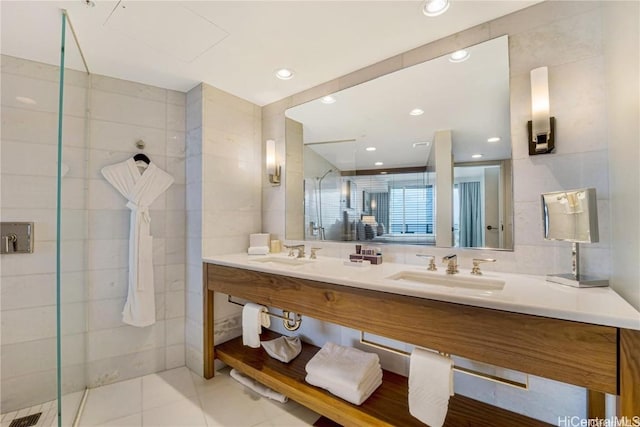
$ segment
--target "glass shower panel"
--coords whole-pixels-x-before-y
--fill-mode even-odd
[[[60,68],[57,181],[58,186],[57,239],[56,243],[58,256],[57,283],[58,310],[57,315],[58,357],[58,426],[71,426],[81,404],[87,383],[86,352],[87,311],[86,306],[88,287],[86,260],[88,227],[87,194],[87,158],[89,83],[90,77],[85,68],[80,49],[74,36],[71,17],[61,12],[61,58]]]
[[[1,346],[1,408],[3,425],[23,416],[31,415],[39,417],[41,425],[53,423],[57,414],[56,308],[56,204],[57,170],[56,166],[59,70],[56,65],[41,63],[3,54],[1,74],[2,84],[1,105],[2,125],[0,137],[2,188],[0,194],[1,218],[3,222],[33,222],[35,244],[32,253],[1,255]],[[38,13],[33,2],[2,2],[2,31],[13,25],[21,25],[18,18],[25,14]],[[59,33],[55,32],[51,37],[59,39]]]

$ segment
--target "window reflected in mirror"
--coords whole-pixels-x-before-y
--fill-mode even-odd
[[[396,172],[382,171],[369,175],[355,174],[351,172],[340,172],[330,167],[320,174],[304,179],[305,240],[362,241],[379,243],[435,244],[435,193],[433,173],[423,172]]]

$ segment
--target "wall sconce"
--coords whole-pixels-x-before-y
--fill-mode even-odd
[[[532,111],[532,120],[528,122],[529,150],[529,155],[543,154],[553,152],[555,145],[555,118],[550,116],[548,80],[548,67],[542,67],[531,70],[531,89]]]
[[[269,177],[269,182],[273,185],[281,185],[281,166],[276,164],[275,141],[273,140],[266,140],[266,165],[267,173]]]

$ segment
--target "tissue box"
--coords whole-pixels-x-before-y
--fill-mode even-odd
[[[249,246],[252,247],[269,247],[270,245],[270,234],[268,233],[256,233],[254,234],[250,234],[250,239]]]

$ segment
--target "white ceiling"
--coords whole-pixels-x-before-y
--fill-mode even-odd
[[[167,1],[124,1],[95,0],[95,8],[85,7],[84,0],[64,1],[21,1],[1,0],[1,50],[3,54],[54,64],[59,64],[60,24],[60,8],[67,9],[74,26],[91,72],[186,92],[199,83],[204,82],[260,105],[265,105],[415,47],[534,4],[540,1],[487,1],[481,0],[453,1],[449,11],[440,17],[428,18],[420,12],[420,1]],[[82,70],[79,56],[68,41],[67,66]],[[274,78],[274,70],[288,66],[295,71],[294,79],[283,81]]]

